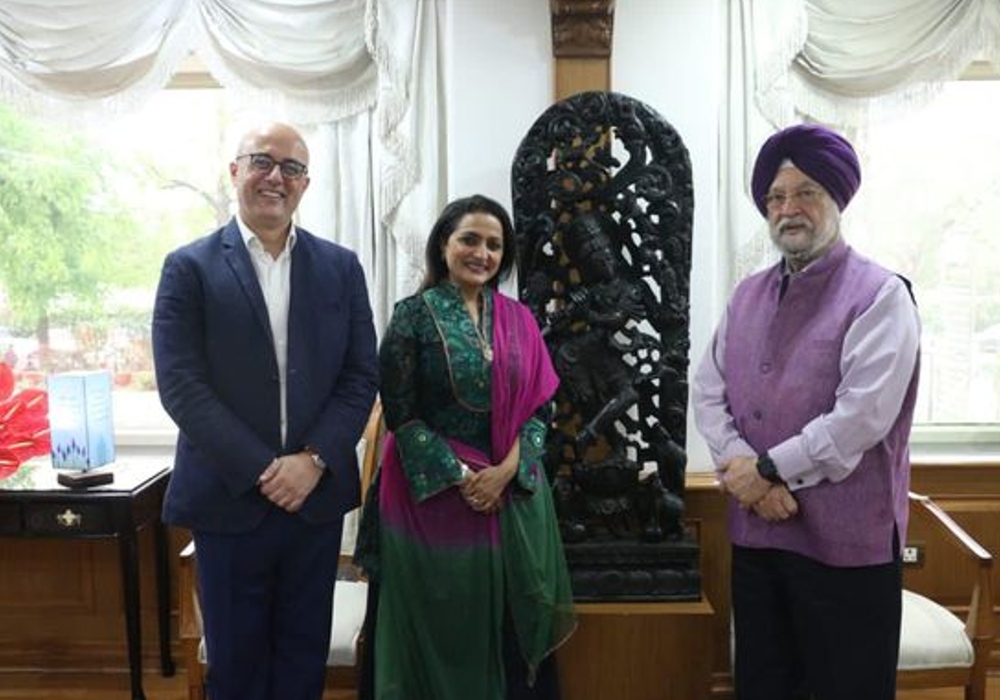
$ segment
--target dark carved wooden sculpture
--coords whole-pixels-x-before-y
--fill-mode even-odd
[[[652,600],[697,598],[700,594],[697,545],[683,526],[690,272],[693,198],[690,162],[686,148],[675,130],[648,106],[618,93],[586,92],[557,103],[540,116],[519,146],[512,171],[514,214],[519,250],[520,294],[538,320],[561,381],[548,448],[548,461],[575,597],[579,600]]]

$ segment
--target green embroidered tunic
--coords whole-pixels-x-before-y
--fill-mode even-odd
[[[381,395],[387,427],[394,435],[379,477],[377,515],[369,502],[363,519],[358,559],[380,578],[380,598],[375,645],[377,697],[383,700],[504,700],[502,630],[505,611],[509,611],[530,668],[565,639],[575,626],[571,594],[549,487],[541,465],[546,423],[532,416],[519,427],[520,461],[499,516],[472,512],[455,488],[463,476],[456,449],[491,455],[491,373],[490,350],[494,309],[492,293],[483,294],[482,329],[475,328],[456,286],[445,283],[398,303],[380,349]]]

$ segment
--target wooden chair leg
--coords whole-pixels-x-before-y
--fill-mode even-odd
[[[197,645],[193,650],[185,648],[186,665],[188,688],[188,700],[206,700],[204,685],[204,668],[197,658]]]

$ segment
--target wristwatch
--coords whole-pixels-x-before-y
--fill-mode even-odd
[[[759,456],[756,463],[757,470],[761,477],[774,484],[785,484],[784,480],[781,477],[774,462],[766,452]]]
[[[319,469],[326,471],[327,465],[325,461],[315,449],[307,446],[304,451],[308,454],[314,465]]]

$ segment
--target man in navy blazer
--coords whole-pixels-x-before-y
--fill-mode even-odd
[[[207,683],[212,700],[318,700],[322,697],[343,516],[360,502],[356,447],[372,406],[377,386],[376,340],[363,269],[354,253],[295,226],[291,218],[308,184],[308,149],[300,134],[285,124],[269,124],[246,133],[229,168],[239,204],[238,215],[222,228],[167,255],[156,297],[152,330],[156,375],[162,404],[179,428],[174,469],[163,508],[164,521],[192,529],[199,558],[199,583],[209,666]]]

